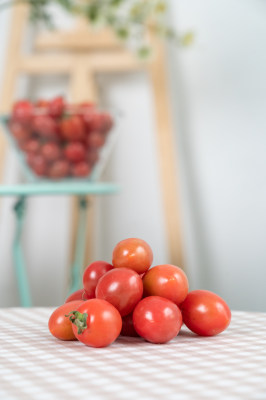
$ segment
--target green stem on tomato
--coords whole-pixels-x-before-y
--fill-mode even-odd
[[[88,314],[86,313],[81,313],[78,311],[72,311],[68,314],[64,316],[69,317],[69,319],[78,329],[78,334],[81,334],[86,328],[87,330],[87,322]]]

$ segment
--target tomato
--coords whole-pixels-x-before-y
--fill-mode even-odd
[[[133,320],[133,313],[130,313],[122,318],[122,329],[120,335],[124,336],[135,337],[139,337],[139,336],[134,327]]]
[[[112,258],[112,262],[115,268],[129,268],[135,271],[139,274],[141,274],[147,271],[151,265],[153,260],[153,255],[152,251],[150,247],[144,240],[136,238],[130,238],[121,241],[114,247]]]
[[[27,153],[27,161],[30,166],[33,170],[36,175],[41,176],[46,176],[47,174],[47,167],[48,169],[47,163],[43,156],[41,154]]]
[[[159,296],[164,297],[172,301],[177,305],[184,301],[187,295],[188,291],[188,280],[183,270],[178,267],[173,265],[166,264],[164,265],[159,265],[152,268],[147,272],[143,278],[144,296]]]
[[[142,281],[140,277],[135,271],[125,268],[120,268],[118,269],[113,269],[111,270],[101,277],[96,287],[96,298],[103,299],[109,302],[116,307],[122,316],[124,316],[132,312],[137,303],[139,302],[142,297],[143,291],[143,286]]]
[[[113,126],[113,120],[110,114],[104,113],[102,113],[103,125],[102,131],[105,133],[107,133]]]
[[[25,152],[32,153],[38,153],[38,152],[40,149],[40,144],[39,140],[32,138],[20,144],[20,148]]]
[[[41,149],[41,152],[45,159],[50,162],[58,160],[61,156],[62,153],[60,148],[58,144],[53,142],[48,142],[44,144]]]
[[[61,134],[63,138],[64,139],[68,141],[78,141],[83,140],[86,136],[86,132],[84,123],[82,119],[82,118],[77,115],[73,115],[73,116],[63,119],[60,124]]]
[[[150,296],[143,299],[138,303],[133,312],[133,322],[136,332],[147,341],[154,343],[165,343],[171,340],[179,333],[182,323],[182,315],[180,309],[171,301],[162,297],[156,296]]]
[[[86,292],[89,297],[94,298],[95,296],[95,290],[99,279],[107,272],[114,268],[113,267],[112,265],[104,261],[95,261],[86,267],[83,274],[83,286]]]
[[[88,176],[91,172],[91,168],[88,162],[84,161],[76,163],[72,166],[72,167],[71,171],[73,176],[78,177],[84,177]]]
[[[88,346],[95,347],[106,347],[116,340],[121,331],[122,323],[122,319],[117,309],[113,305],[102,299],[92,299],[84,302],[78,307],[76,312],[74,312],[70,318],[73,324],[72,323],[73,332],[78,340]]]
[[[82,143],[78,142],[72,142],[67,144],[64,150],[65,157],[70,161],[73,162],[80,162],[85,160],[86,158],[86,150]]]
[[[48,172],[50,178],[55,179],[59,179],[68,176],[70,172],[70,165],[68,161],[66,160],[56,160],[51,166]]]
[[[11,131],[16,140],[20,143],[26,142],[31,139],[32,133],[30,129],[19,122],[12,120],[9,125]]]
[[[58,127],[57,123],[51,116],[47,115],[36,115],[33,119],[32,123],[32,127],[33,131],[42,137],[45,138],[53,139],[57,139],[58,137]]]
[[[87,158],[88,163],[92,166],[99,160],[99,152],[95,149],[88,149]]]
[[[75,340],[76,338],[73,332],[72,328],[72,324],[68,317],[64,316],[72,311],[74,311],[84,302],[81,300],[75,300],[77,301],[72,301],[64,304],[57,308],[51,315],[49,319],[48,326],[51,334],[55,337],[61,340]]]
[[[197,334],[203,336],[211,336],[219,334],[227,328],[231,319],[231,312],[225,301],[215,293],[205,290],[194,290],[189,293],[180,307],[182,312],[184,324],[192,331]]]
[[[50,101],[48,104],[48,111],[51,116],[55,118],[61,117],[62,113],[63,114],[65,107],[65,103],[63,97],[59,96]]]
[[[105,126],[105,121],[103,115],[97,112],[92,109],[88,109],[88,112],[85,112],[83,116],[83,118],[86,124],[87,130],[90,132],[96,131],[100,132],[104,130]]]
[[[21,122],[26,123],[30,122],[32,117],[34,113],[34,107],[32,103],[27,100],[22,100],[18,101],[14,104],[12,112],[12,115],[14,119]]]
[[[89,299],[90,297],[89,298],[87,294],[84,289],[84,288],[80,289],[79,289],[69,295],[65,301],[65,303],[75,300],[82,300],[84,301]]]
[[[96,149],[101,147],[104,145],[105,141],[105,136],[100,132],[94,131],[90,133],[89,134],[87,138],[87,144],[88,148],[92,149],[96,148]]]

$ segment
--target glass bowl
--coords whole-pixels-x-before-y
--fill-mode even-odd
[[[74,104],[66,104],[62,96],[49,101],[42,100],[33,104],[27,100],[18,101],[14,105],[11,114],[0,116],[8,139],[18,156],[21,167],[27,179],[31,182],[35,181],[82,180],[94,180],[98,179],[114,144],[116,134],[114,113],[98,107],[91,103]]]

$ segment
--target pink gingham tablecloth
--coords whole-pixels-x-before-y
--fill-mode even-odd
[[[155,345],[138,338],[121,337],[109,347],[101,349],[88,348],[79,342],[62,342],[50,335],[47,324],[53,308],[7,308],[1,310],[0,349],[0,400],[53,400],[57,399],[68,400],[72,399],[109,400],[131,399],[148,400],[196,400],[207,399],[226,400],[243,399],[252,400],[259,399],[266,400],[266,313],[232,312],[232,323],[226,331],[215,337],[198,337],[183,327],[179,335],[166,345]]]

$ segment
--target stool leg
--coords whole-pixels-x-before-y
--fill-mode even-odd
[[[82,275],[85,249],[86,247],[86,235],[87,217],[86,219],[88,203],[86,197],[79,197],[79,202],[78,227],[75,249],[75,253],[74,260],[72,267],[72,272],[70,289],[69,294],[81,288],[82,286]]]
[[[19,291],[20,301],[21,306],[28,307],[32,306],[31,298],[28,280],[21,244],[21,239],[24,220],[25,210],[25,197],[23,196],[15,203],[14,209],[16,216],[16,229],[15,236],[13,244],[13,253],[15,272]]]

